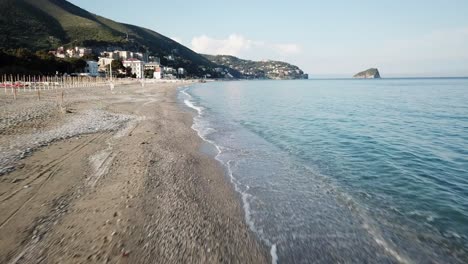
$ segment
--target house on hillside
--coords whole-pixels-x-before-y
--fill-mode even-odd
[[[126,60],[131,58],[131,54],[130,51],[115,51],[114,53],[118,54],[118,58],[123,59],[121,60]]]
[[[119,53],[114,52],[110,51],[104,51],[106,52],[102,52],[101,55],[102,56],[106,58],[113,59],[119,59]]]
[[[149,62],[153,62],[159,64],[161,64],[160,58],[155,56],[149,56],[148,58]]]
[[[82,57],[86,55],[91,55],[92,53],[92,49],[88,48],[79,47],[75,47],[77,53],[79,57]]]
[[[147,53],[137,52],[131,52],[130,54],[131,58],[135,58],[140,60],[146,63],[147,62],[149,61],[149,57]]]
[[[180,77],[184,76],[186,72],[184,68],[178,68],[177,73],[179,77]]]

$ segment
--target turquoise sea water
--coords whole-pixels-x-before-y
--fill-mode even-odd
[[[273,260],[282,263],[468,263],[468,79],[384,79],[380,80],[324,80],[220,82],[198,85],[181,90],[180,100],[197,111],[193,128],[205,139],[218,149],[216,158],[226,167],[228,176],[241,196],[249,226],[271,250]]]

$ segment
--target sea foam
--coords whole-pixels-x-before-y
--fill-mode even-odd
[[[276,264],[278,261],[277,249],[276,245],[271,242],[259,232],[255,226],[255,223],[253,219],[249,201],[252,197],[249,193],[242,191],[241,187],[241,183],[234,177],[232,169],[232,163],[235,161],[229,160],[226,162],[221,159],[222,147],[212,140],[208,139],[206,135],[215,130],[209,127],[203,126],[201,116],[203,113],[203,107],[195,105],[193,101],[189,100],[194,98],[186,91],[191,88],[188,87],[180,91],[188,99],[184,99],[184,104],[188,107],[197,111],[198,115],[194,119],[194,123],[191,128],[196,131],[199,137],[206,142],[212,145],[216,148],[217,152],[215,159],[223,165],[227,170],[228,174],[236,192],[240,194],[242,200],[242,204],[245,216],[245,220],[251,231],[257,234],[265,243],[271,247],[270,252],[272,260],[272,264]],[[248,190],[249,186],[244,186]]]

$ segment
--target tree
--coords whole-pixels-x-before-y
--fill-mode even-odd
[[[144,53],[146,53],[148,49],[146,47],[142,46],[141,46],[138,48],[139,52]]]
[[[126,76],[127,77],[132,77],[132,69],[130,66],[125,68]]]
[[[71,58],[67,61],[70,63],[70,67],[69,72],[75,73],[78,72],[82,72],[86,66],[87,65],[86,61],[80,58]]]
[[[154,76],[154,70],[150,69],[148,69],[144,71],[145,78],[153,78]]]
[[[124,68],[122,61],[118,60],[113,60],[111,63],[113,71],[121,70],[125,70],[125,66]]]
[[[30,60],[32,58],[33,54],[27,49],[23,48],[20,48],[16,50],[15,55],[17,57],[20,59],[25,60]]]
[[[82,59],[88,61],[98,61],[99,59],[97,55],[93,54],[87,54],[83,56]]]
[[[119,71],[123,70],[124,71],[127,69],[123,66],[122,61],[118,60],[113,60],[110,65],[107,65],[107,71],[109,74],[110,70],[110,66],[112,66],[112,70],[113,74],[114,77],[121,78],[125,77],[125,75],[119,73]]]

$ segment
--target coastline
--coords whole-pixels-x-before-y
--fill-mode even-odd
[[[232,166],[230,161],[226,162],[221,158],[222,152],[222,147],[212,140],[208,139],[205,133],[203,124],[202,126],[199,122],[205,109],[193,102],[193,96],[187,92],[191,87],[183,87],[180,94],[183,94],[183,102],[185,106],[196,112],[197,116],[193,118],[193,124],[191,127],[198,135],[209,147],[203,147],[205,152],[211,156],[221,164],[225,170],[226,176],[241,200],[243,210],[246,223],[250,230],[255,233],[259,240],[264,244],[268,246],[269,248],[271,263],[278,263],[277,247],[275,243],[273,243],[267,238],[262,235],[256,227],[252,217],[252,213],[250,209],[250,204],[248,200],[250,195],[241,189],[238,181],[233,175]]]
[[[27,139],[19,135],[29,135],[39,143],[34,147],[15,145],[30,149],[17,159],[9,159],[16,166],[15,170],[0,177],[0,209],[6,214],[0,218],[0,263],[63,262],[150,263],[156,261],[163,263],[209,263],[229,261],[233,263],[264,263],[269,261],[268,250],[259,243],[246,224],[238,195],[225,177],[224,170],[216,160],[199,151],[202,140],[192,128],[193,114],[181,108],[177,101],[177,89],[181,84],[159,84],[145,86],[133,85],[118,87],[112,92],[104,88],[67,91],[65,103],[57,113],[49,113],[17,123],[8,121],[1,131],[0,145],[6,150],[15,141]],[[20,97],[18,104],[23,108],[32,103]],[[80,127],[80,132],[75,135],[62,127],[67,127],[72,131]],[[9,103],[6,109],[19,108]],[[36,136],[45,134],[54,136],[40,138]]]

